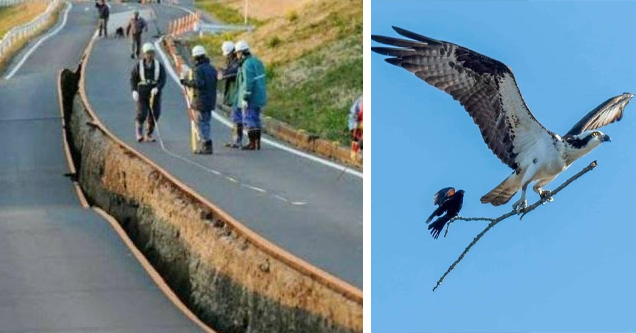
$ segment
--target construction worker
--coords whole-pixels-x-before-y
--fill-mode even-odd
[[[139,58],[140,56],[141,36],[143,31],[148,31],[148,26],[145,20],[139,15],[139,11],[135,10],[132,17],[129,22],[126,28],[126,35],[131,37],[131,59]]]
[[[161,113],[161,92],[166,82],[166,72],[164,67],[159,61],[155,59],[155,47],[150,43],[145,43],[142,48],[144,56],[143,59],[136,63],[131,72],[130,82],[131,86],[133,100],[137,103],[137,110],[135,126],[136,141],[140,142],[145,141],[150,142],[154,142],[153,132]],[[145,137],[143,135],[143,129],[146,119],[149,120]]]
[[[101,36],[107,37],[107,27],[109,16],[109,9],[108,5],[105,4],[105,0],[98,0],[96,3],[96,7],[98,11],[99,17],[99,23],[98,27],[99,33],[99,37],[103,37]]]
[[[222,53],[226,58],[226,67],[220,70],[218,76],[218,80],[225,80],[223,104],[231,108],[231,119],[233,123],[232,138],[231,142],[227,143],[225,147],[237,148],[241,148],[243,143],[243,117],[241,108],[237,104],[236,100],[237,90],[237,83],[236,81],[239,68],[239,62],[236,55],[234,43],[230,41],[225,41],[222,45]]]
[[[189,88],[189,95],[191,107],[195,112],[197,131],[199,141],[197,147],[194,151],[195,154],[213,154],[213,148],[210,133],[210,127],[211,113],[214,109],[216,105],[217,77],[217,71],[210,63],[210,59],[207,57],[205,47],[198,45],[192,48],[192,57],[194,58],[195,68],[188,73],[182,73],[181,84]]]
[[[248,131],[249,144],[241,149],[250,150],[260,149],[261,127],[261,123],[260,114],[263,108],[267,103],[267,97],[264,65],[260,60],[251,54],[247,42],[243,41],[236,42],[235,49],[240,65],[237,80],[238,87],[237,96],[237,104],[242,109],[244,125]]]

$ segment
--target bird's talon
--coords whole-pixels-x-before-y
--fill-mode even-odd
[[[518,214],[520,214],[524,212],[527,207],[527,201],[525,200],[520,200],[514,204],[513,205],[513,210]]]
[[[543,203],[548,202],[552,202],[553,200],[550,190],[543,190],[540,192],[540,196],[543,201]]]

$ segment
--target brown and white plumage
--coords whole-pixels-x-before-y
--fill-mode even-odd
[[[626,106],[635,95],[631,93],[623,93],[623,94],[610,98],[598,106],[587,114],[564,135],[566,136],[579,135],[585,131],[597,129],[614,122],[622,120],[624,109]]]
[[[530,182],[538,181],[535,191],[543,194],[542,186],[552,180],[575,160],[599,145],[608,136],[597,136],[592,130],[621,119],[624,107],[633,95],[625,94],[608,100],[587,115],[563,138],[547,129],[536,120],[524,101],[512,72],[505,64],[459,45],[426,37],[394,26],[395,32],[409,39],[372,35],[372,40],[392,47],[372,47],[372,51],[391,57],[386,59],[388,63],[404,68],[426,82],[448,93],[464,107],[479,129],[486,144],[500,160],[514,170],[513,174],[490,193],[482,197],[482,202],[497,205],[505,204],[520,189],[524,189],[520,206],[525,205],[525,189]]]

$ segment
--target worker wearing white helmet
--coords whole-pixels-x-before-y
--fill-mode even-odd
[[[191,107],[195,112],[198,140],[197,147],[193,152],[196,154],[212,154],[213,150],[212,141],[210,133],[211,129],[210,127],[211,113],[214,109],[216,105],[217,77],[217,70],[210,64],[210,60],[206,55],[206,51],[203,46],[197,45],[192,50],[192,57],[194,58],[195,68],[187,73],[183,73],[180,82],[188,88],[189,96]]]
[[[161,92],[166,82],[166,74],[165,69],[161,63],[155,57],[155,47],[150,43],[145,43],[142,48],[144,57],[132,68],[130,80],[133,100],[137,103],[137,112],[135,120],[135,134],[138,142],[146,141],[151,142],[155,141],[153,135],[154,129],[161,113]],[[147,119],[147,129],[144,137],[143,128]]]
[[[261,125],[260,114],[263,108],[267,103],[267,98],[265,74],[265,69],[263,63],[257,58],[251,54],[248,44],[244,41],[240,41],[235,44],[235,51],[240,64],[237,80],[238,87],[237,96],[237,103],[243,111],[243,117],[244,125],[248,130],[248,134],[249,144],[243,147],[243,149],[250,150],[260,149]]]
[[[224,80],[224,85],[223,104],[227,106],[231,109],[231,119],[234,125],[231,136],[231,141],[226,143],[226,147],[237,148],[241,148],[243,143],[243,117],[241,108],[237,104],[236,100],[237,90],[237,75],[239,67],[239,63],[236,55],[234,42],[228,41],[224,41],[221,48],[222,53],[226,58],[226,64],[225,68],[220,69],[218,76],[219,80]]]

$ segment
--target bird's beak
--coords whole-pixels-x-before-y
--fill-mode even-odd
[[[611,140],[610,136],[606,135],[604,135],[603,138],[603,142],[611,142]]]

